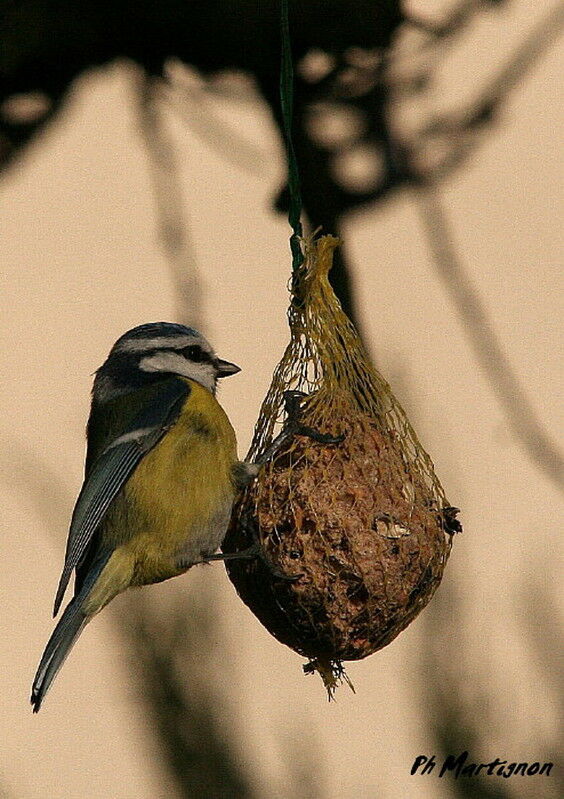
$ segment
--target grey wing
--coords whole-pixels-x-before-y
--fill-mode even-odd
[[[113,501],[144,456],[155,446],[166,431],[177,419],[184,402],[189,393],[188,384],[176,379],[168,382],[154,399],[149,407],[144,408],[118,438],[102,452],[93,464],[83,485],[74,509],[68,539],[64,565],[54,602],[54,616],[58,613],[65,591],[73,571],[80,563],[96,530],[105,516]]]

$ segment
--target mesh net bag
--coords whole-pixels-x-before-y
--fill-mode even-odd
[[[303,670],[320,672],[330,696],[343,674],[342,661],[361,659],[390,643],[429,602],[440,581],[451,549],[452,533],[460,528],[430,461],[388,384],[371,365],[355,330],[343,312],[328,280],[334,249],[340,242],[332,236],[302,241],[305,259],[293,279],[293,301],[289,310],[291,338],[261,408],[248,459],[259,461],[284,423],[285,391],[302,390],[300,422],[322,433],[343,436],[341,443],[324,444],[304,435],[296,435],[261,468],[258,477],[239,497],[223,547],[225,552],[236,552],[259,542],[266,559],[227,560],[228,573],[239,594],[273,636],[310,660]]]

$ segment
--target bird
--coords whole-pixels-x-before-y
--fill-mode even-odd
[[[224,538],[238,488],[248,480],[250,466],[238,460],[235,431],[216,397],[217,380],[240,372],[237,365],[218,357],[206,339],[195,329],[176,323],[156,322],[133,327],[115,342],[105,362],[95,373],[87,432],[87,446],[84,481],[73,511],[63,568],[55,598],[54,617],[58,613],[71,577],[75,571],[74,594],[51,635],[37,669],[30,696],[34,713],[38,711],[52,682],[87,623],[117,595],[131,587],[153,584],[181,574],[192,566],[210,558]]]

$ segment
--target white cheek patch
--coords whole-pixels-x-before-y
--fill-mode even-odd
[[[215,390],[215,371],[213,365],[207,362],[196,363],[188,360],[179,354],[171,351],[163,351],[147,356],[141,359],[139,365],[140,369],[147,372],[162,372],[176,374],[196,381],[213,393]]]
[[[189,365],[185,358],[177,353],[169,351],[161,351],[154,354],[146,356],[140,359],[139,366],[143,371],[150,372],[170,372],[176,374],[186,375],[186,371]]]

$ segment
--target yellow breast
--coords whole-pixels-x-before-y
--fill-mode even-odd
[[[224,411],[211,393],[194,381],[186,380],[191,390],[177,421],[141,462],[128,482],[108,518],[103,535],[105,541],[133,556],[135,563],[132,585],[140,585],[165,579],[184,570],[192,563],[215,551],[221,542],[228,523],[235,494],[232,469],[237,460],[235,433]]]

